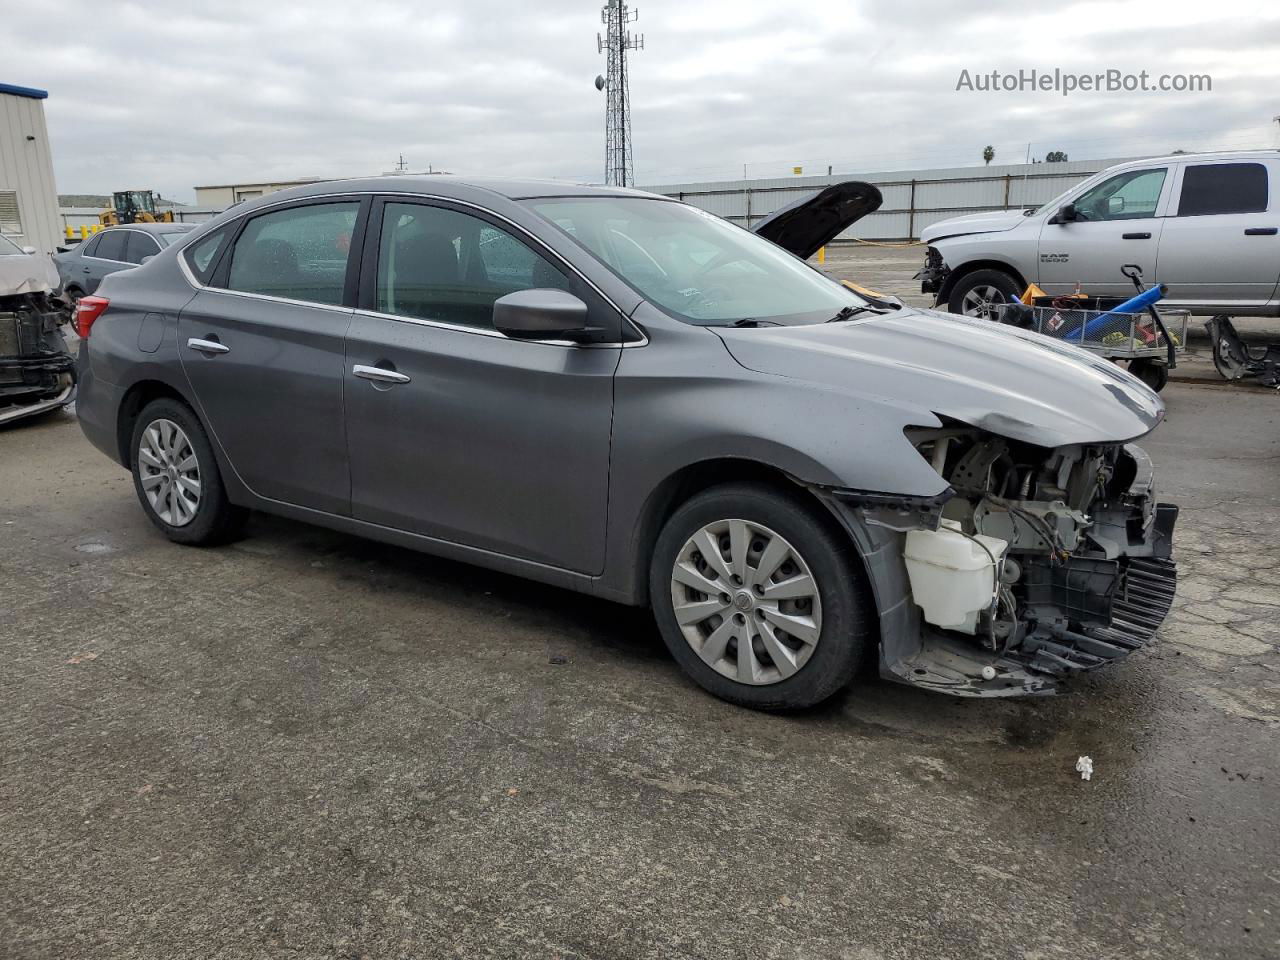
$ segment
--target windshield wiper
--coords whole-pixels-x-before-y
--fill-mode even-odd
[[[728,324],[728,326],[738,328],[753,328],[763,326],[777,326],[781,325],[772,321],[763,321],[748,317],[737,319]]]
[[[827,323],[846,321],[862,314],[867,313],[878,315],[883,315],[889,311],[878,308],[868,304],[858,306],[847,306],[843,308],[834,316],[827,321]]]

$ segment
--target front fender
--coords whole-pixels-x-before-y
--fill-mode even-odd
[[[865,490],[931,498],[943,493],[949,487],[911,445],[902,430],[908,425],[941,426],[941,421],[926,409],[824,389],[812,383],[749,370],[738,363],[711,329],[682,325],[667,328],[642,349],[624,349],[616,377],[605,572],[598,584],[599,594],[628,602],[635,601],[640,536],[653,495],[673,476],[707,461],[741,461],[753,469],[762,466],[812,488]]]

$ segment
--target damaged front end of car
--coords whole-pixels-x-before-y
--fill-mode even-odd
[[[881,674],[895,680],[961,696],[1003,696],[1051,693],[1063,678],[1116,661],[1146,644],[1166,617],[1174,598],[1177,571],[1172,558],[1172,536],[1178,508],[1156,500],[1151,461],[1133,443],[1086,443],[1050,448],[1012,440],[944,418],[941,427],[907,428],[907,438],[949,485],[943,494],[932,498],[904,498],[847,490],[831,491],[832,501],[858,539],[881,611]]]
[[[65,405],[75,397],[75,363],[60,332],[67,313],[45,290],[0,295],[0,425],[40,414]]]

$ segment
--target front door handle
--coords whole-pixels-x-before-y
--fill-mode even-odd
[[[1150,232],[1135,232],[1133,233],[1126,233],[1122,234],[1122,239],[1131,240],[1140,240],[1151,239],[1152,235]]]
[[[187,346],[192,349],[208,355],[218,355],[230,352],[230,348],[222,343],[215,341],[196,338],[190,338],[187,342]]]
[[[352,372],[354,376],[373,381],[391,384],[401,384],[410,382],[410,377],[397,371],[376,366],[357,364],[352,366]]]
[[[1243,231],[1246,236],[1273,236],[1280,232],[1280,228],[1274,227],[1257,227],[1253,228],[1247,228]]]

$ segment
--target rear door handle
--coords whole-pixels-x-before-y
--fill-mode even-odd
[[[1151,239],[1152,234],[1148,232],[1135,232],[1133,233],[1126,233],[1122,234],[1122,239],[1131,240],[1140,240]]]
[[[1257,227],[1253,228],[1247,228],[1243,231],[1246,236],[1272,236],[1280,232],[1280,228],[1274,227]]]
[[[354,376],[373,381],[392,384],[401,384],[410,382],[410,377],[396,371],[376,366],[357,364],[352,366],[352,372]]]
[[[187,346],[192,349],[208,355],[215,355],[230,353],[230,348],[222,343],[215,341],[196,338],[190,338],[187,342]]]

